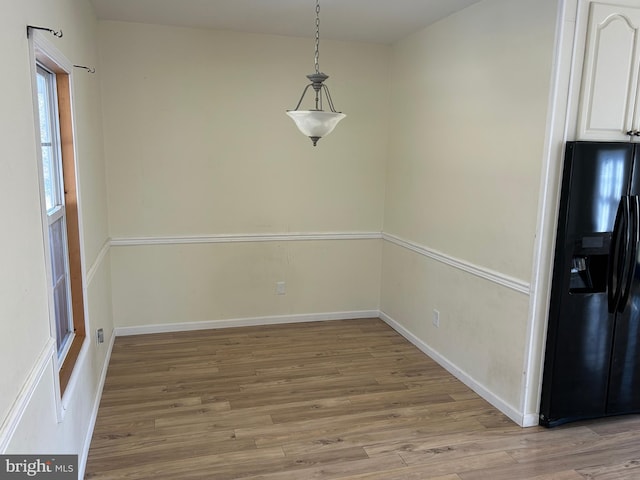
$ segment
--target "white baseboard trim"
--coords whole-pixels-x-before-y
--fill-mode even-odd
[[[55,339],[49,338],[24,383],[4,422],[0,427],[0,455],[5,452],[27,409],[35,391],[47,369],[51,364],[56,351],[55,348]]]
[[[237,327],[271,325],[280,324],[340,320],[371,318],[379,318],[379,310],[366,310],[364,311],[330,312],[324,313],[255,317],[207,321],[161,324],[126,327],[117,327],[115,330],[117,336],[121,336],[160,333],[213,329],[217,329]]]
[[[90,446],[97,418],[100,403],[112,352],[116,336],[114,331],[111,336],[108,346],[104,362],[94,400],[90,419],[82,451],[79,457],[79,466],[78,464],[79,473],[78,478],[84,478],[87,460]]]
[[[524,414],[523,416],[522,427],[531,427],[538,426],[539,424],[539,415],[537,414]]]
[[[520,426],[532,426],[530,425],[525,425],[525,418],[523,414],[497,396],[462,370],[452,363],[399,323],[384,312],[380,311],[380,318],[420,350],[439,364],[463,383]]]

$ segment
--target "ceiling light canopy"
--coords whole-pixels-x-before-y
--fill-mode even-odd
[[[301,97],[295,109],[287,111],[287,115],[291,117],[301,132],[310,138],[315,147],[319,139],[326,136],[332,132],[335,127],[346,115],[335,110],[328,87],[323,82],[329,78],[326,74],[320,72],[319,65],[319,13],[320,11],[319,0],[316,0],[316,25],[315,48],[315,73],[306,76],[311,82],[304,89]],[[300,107],[309,88],[312,87],[314,94],[314,108],[306,110],[301,110]],[[330,110],[328,112],[323,109],[325,101]]]

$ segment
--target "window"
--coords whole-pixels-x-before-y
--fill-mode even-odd
[[[76,170],[71,103],[71,85],[69,73],[72,67],[58,51],[34,34],[34,98],[39,130],[39,163],[45,255],[49,280],[49,302],[51,335],[55,338],[59,371],[59,386],[62,395],[66,389],[85,339],[84,289],[82,276],[78,202],[76,186]]]
[[[55,337],[59,364],[63,364],[74,336],[73,319],[71,304],[71,295],[64,190],[58,116],[58,101],[56,91],[56,75],[38,63],[37,68],[37,82],[42,168],[42,184],[44,189],[45,205],[49,244],[49,256],[56,331]]]

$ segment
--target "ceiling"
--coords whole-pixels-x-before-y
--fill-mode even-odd
[[[221,29],[257,33],[304,37],[313,36],[315,32],[315,0],[91,0],[99,19],[181,26]],[[390,44],[480,0],[321,0],[321,37],[339,40]]]

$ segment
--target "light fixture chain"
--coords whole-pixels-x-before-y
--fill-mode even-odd
[[[316,0],[316,25],[315,48],[315,69],[316,73],[320,73],[319,66],[319,52],[320,32],[319,34],[320,22],[319,15],[320,11],[320,7],[319,0]]]

